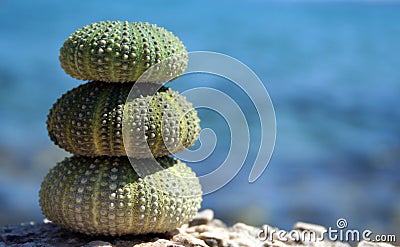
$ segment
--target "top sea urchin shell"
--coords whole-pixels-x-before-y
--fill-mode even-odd
[[[169,80],[182,74],[187,67],[188,57],[186,49],[182,42],[174,35],[165,29],[154,24],[138,22],[102,21],[84,27],[71,34],[60,49],[60,58],[61,65],[66,73],[77,79],[86,80],[96,80],[108,82],[134,82],[150,67],[158,63],[162,62],[162,69],[155,70],[151,74],[145,78],[141,78],[141,82],[163,82]]]

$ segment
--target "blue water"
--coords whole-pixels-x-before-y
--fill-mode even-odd
[[[2,0],[0,4],[0,116],[0,224],[41,219],[41,214],[37,202],[37,192],[41,181],[48,169],[67,154],[52,145],[47,135],[45,121],[49,108],[61,94],[83,82],[69,78],[59,66],[58,51],[66,37],[76,29],[94,21],[108,20],[150,21],[171,30],[182,39],[189,51],[206,50],[227,54],[244,62],[258,74],[268,90],[274,104],[277,118],[277,143],[270,164],[259,180],[252,184],[246,182],[254,158],[249,158],[238,176],[222,189],[204,197],[203,208],[214,208],[217,216],[231,223],[239,220],[258,225],[266,223],[289,229],[294,222],[301,220],[335,227],[336,219],[343,217],[349,221],[349,228],[370,229],[376,232],[400,233],[400,30],[400,4],[376,2],[317,2],[213,1],[188,2],[168,1],[137,2],[129,1],[40,1]],[[201,110],[202,127],[214,128],[219,137],[219,143],[213,157],[200,164],[192,166],[200,175],[216,168],[226,153],[227,136],[226,123],[212,111]],[[193,79],[231,94],[247,112],[246,117],[250,120],[256,119],[255,110],[249,99],[227,81],[217,77],[202,76]],[[256,141],[251,146],[250,155],[255,155],[260,128],[256,122],[252,121],[250,136]],[[172,87],[179,90],[191,88],[181,77]]]

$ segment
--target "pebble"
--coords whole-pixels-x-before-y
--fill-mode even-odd
[[[358,247],[393,247],[393,245],[386,243],[380,242],[382,243],[374,242],[363,241],[365,240],[361,241],[358,245]]]
[[[294,230],[298,230],[303,231],[307,230],[313,232],[319,237],[323,235],[328,230],[324,227],[319,225],[309,223],[301,222],[297,222],[293,227]]]
[[[208,246],[203,240],[196,238],[189,234],[181,234],[181,233],[172,237],[172,240],[177,243],[184,245],[182,246],[204,247],[208,247]]]
[[[207,224],[212,221],[214,217],[214,213],[213,211],[209,209],[206,209],[198,213],[197,214],[194,218],[189,224],[190,228],[192,226],[198,225],[202,225]]]
[[[83,247],[112,247],[112,244],[108,242],[100,241],[94,241],[90,242]]]

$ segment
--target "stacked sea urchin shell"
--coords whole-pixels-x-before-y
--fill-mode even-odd
[[[189,167],[168,155],[179,152],[193,145],[197,139],[200,128],[197,113],[186,99],[174,91],[159,84],[166,78],[174,78],[183,73],[187,65],[187,52],[185,47],[177,37],[163,28],[146,23],[132,23],[116,21],[105,21],[86,26],[72,34],[64,43],[60,51],[61,67],[74,78],[90,81],[64,94],[51,108],[47,121],[49,136],[54,143],[74,155],[57,164],[46,176],[41,186],[40,195],[40,205],[44,214],[48,219],[65,228],[87,234],[116,235],[167,232],[191,220],[200,208],[202,191],[199,181]],[[139,77],[153,65],[158,66],[154,72]],[[162,169],[155,170],[149,169],[156,162]],[[136,168],[147,171],[143,177]],[[165,62],[164,66],[160,70],[160,63]],[[128,134],[123,134],[123,126]]]

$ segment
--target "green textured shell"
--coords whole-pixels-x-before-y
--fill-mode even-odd
[[[140,78],[142,82],[164,82],[180,75],[185,71],[188,61],[188,55],[185,47],[181,41],[174,35],[165,29],[154,24],[138,22],[103,21],[86,26],[70,35],[61,48],[59,58],[61,65],[65,72],[76,79],[87,80],[96,80],[108,82],[135,82],[147,69],[156,64],[162,64],[162,69],[154,70],[145,77]]]
[[[47,120],[47,127],[50,138],[58,146],[73,154],[85,156],[126,156],[140,158],[157,157],[180,152],[193,145],[198,138],[200,129],[198,116],[196,111],[186,99],[175,91],[159,85],[150,83],[129,83],[119,84],[94,81],[79,86],[63,95],[51,108]],[[130,90],[134,85],[134,92],[126,103]]]
[[[139,177],[132,167],[127,157],[100,157],[94,158],[73,156],[57,164],[46,176],[43,182],[39,193],[42,212],[52,222],[66,229],[91,235],[117,235],[155,233],[160,233],[172,230],[191,220],[199,210],[202,199],[201,185],[193,172],[183,163],[169,157],[162,157],[157,160],[164,169],[147,176],[143,179]],[[150,159],[133,159],[137,166],[147,166]]]

